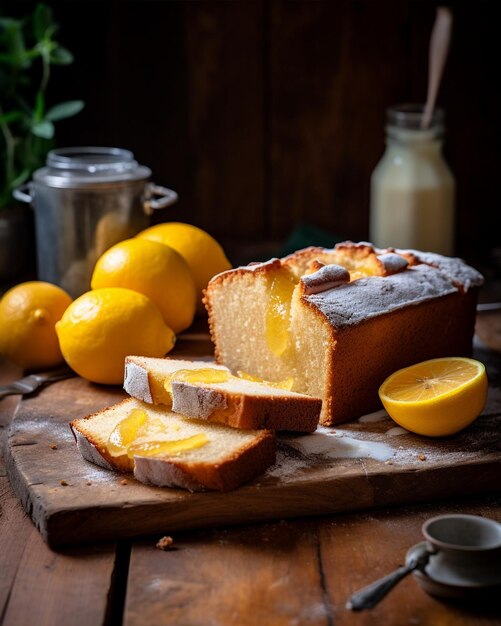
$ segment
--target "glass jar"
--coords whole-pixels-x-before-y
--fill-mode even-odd
[[[419,105],[402,105],[387,110],[386,150],[371,176],[370,241],[379,247],[410,248],[450,255],[454,253],[454,206],[455,186],[454,177],[442,155],[442,142],[444,134],[444,112],[439,109],[435,110],[428,128],[420,128],[424,108]]]

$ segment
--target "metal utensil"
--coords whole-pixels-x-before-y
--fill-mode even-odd
[[[13,382],[4,386],[0,386],[0,400],[6,396],[18,394],[23,395],[31,394],[41,386],[77,375],[68,367],[64,367],[59,369],[36,374],[29,375],[19,380]]]
[[[409,560],[406,565],[399,568],[390,574],[371,584],[352,595],[347,603],[346,608],[355,611],[359,611],[372,608],[378,604],[402,579],[416,569],[423,570],[427,564],[431,555],[436,553],[425,544],[419,549],[415,553]]]
[[[429,70],[428,90],[426,103],[421,123],[421,128],[428,128],[431,120],[449,48],[451,36],[452,22],[452,14],[450,9],[446,7],[440,6],[437,9],[437,14],[430,41]]]
[[[481,303],[477,305],[477,313],[481,313],[501,310],[501,302],[493,302],[491,303]]]

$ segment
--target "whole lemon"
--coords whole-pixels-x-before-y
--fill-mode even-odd
[[[181,254],[187,262],[194,277],[197,291],[197,311],[202,314],[205,310],[202,301],[202,293],[213,276],[232,267],[219,243],[213,237],[203,230],[190,224],[175,222],[157,224],[142,231],[136,237],[159,242],[169,246]]]
[[[126,356],[133,355],[161,357],[173,348],[175,337],[171,329],[166,325],[158,308],[149,298],[133,290],[122,288],[103,288],[87,292],[75,300],[68,308],[56,326],[62,353],[69,366],[81,376],[93,382],[108,384],[122,384],[124,375],[124,361]]]
[[[91,281],[92,289],[111,287],[121,287],[134,290],[150,298],[159,308],[167,325],[177,334],[191,325],[195,312],[196,295],[194,281],[187,263],[178,252],[157,242],[136,238],[123,241],[113,246],[100,257],[95,266]]]
[[[0,302],[0,354],[25,369],[41,369],[53,367],[63,361],[55,329],[56,324],[72,301],[71,297],[62,289],[53,284],[41,281],[31,281],[19,284],[5,293]]]

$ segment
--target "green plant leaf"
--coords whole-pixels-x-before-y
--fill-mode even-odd
[[[51,120],[44,119],[40,122],[36,123],[31,126],[31,130],[32,134],[38,137],[45,139],[51,139],[54,135],[54,126]]]
[[[31,170],[28,168],[24,168],[21,172],[15,179],[11,181],[10,186],[11,190],[21,185],[25,182],[27,181],[31,174]]]
[[[45,107],[45,103],[44,94],[39,90],[36,95],[35,107],[34,114],[34,119],[36,123],[41,122],[44,118]]]
[[[47,6],[50,0],[35,0],[27,17],[22,19],[0,15],[0,96],[2,108],[0,116],[0,207],[11,202],[11,189],[27,181],[31,173],[44,163],[47,153],[54,145],[54,123],[77,114],[85,104],[79,100],[65,102],[55,105],[47,113],[47,100],[46,91],[51,75],[52,65],[70,65],[73,61],[73,54],[55,40],[59,25],[53,20],[52,9]]]
[[[74,59],[73,54],[68,50],[62,46],[58,46],[51,52],[50,56],[50,60],[52,64],[59,65],[68,65],[73,63]]]
[[[19,111],[10,111],[0,116],[0,125],[7,124],[9,124],[22,118],[23,116],[21,112]]]
[[[33,25],[35,38],[38,40],[41,40],[48,36],[47,30],[51,27],[53,22],[52,13],[51,9],[43,3],[39,3],[36,7],[33,16]]]
[[[35,48],[42,57],[46,57],[50,59],[50,57],[57,48],[58,44],[48,39],[44,39],[36,44]]]
[[[22,26],[22,21],[8,18],[4,18],[1,23],[2,29],[2,37],[6,51],[1,56],[0,60],[16,68],[26,68],[30,66],[31,62],[26,51]]]
[[[84,102],[80,100],[74,100],[61,103],[50,108],[47,112],[45,119],[52,121],[56,121],[74,116],[81,111],[84,107]]]

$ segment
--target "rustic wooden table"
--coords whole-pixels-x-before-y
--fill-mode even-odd
[[[437,514],[460,512],[487,516],[501,521],[501,494],[424,505],[404,506],[304,520],[284,521],[232,528],[174,533],[174,549],[164,552],[155,547],[159,536],[130,541],[65,549],[54,551],[48,548],[13,494],[0,455],[0,621],[4,626],[113,625],[137,626],[276,625],[340,626],[365,624],[466,626],[501,625],[501,608],[449,604],[430,597],[420,589],[411,575],[373,610],[365,613],[353,613],[344,607],[351,593],[403,564],[407,548],[421,540],[420,527],[426,519]],[[499,348],[500,313],[484,314],[479,321],[478,331],[484,342]],[[9,423],[19,401],[16,396],[0,401],[0,439],[3,444]],[[13,380],[22,373],[16,368],[4,362],[0,364],[0,384]]]

